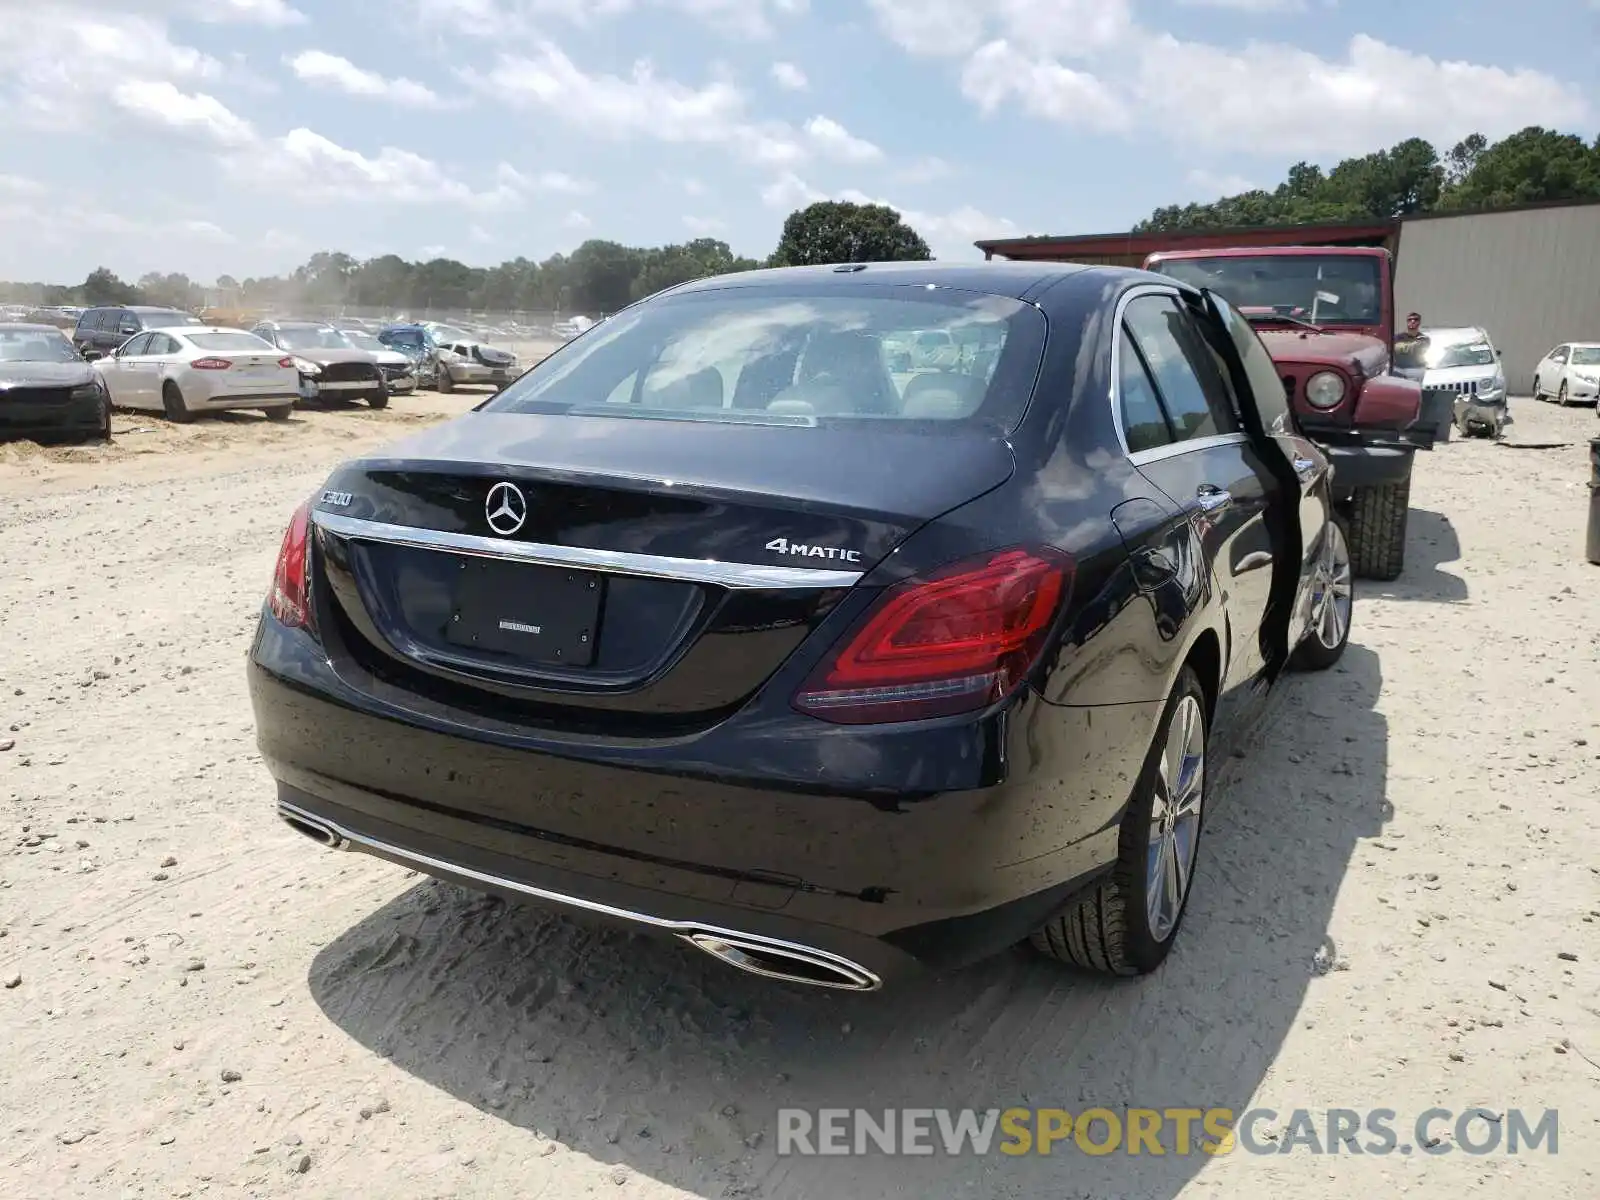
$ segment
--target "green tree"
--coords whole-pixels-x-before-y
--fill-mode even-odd
[[[1492,145],[1462,143],[1464,171],[1460,181],[1448,190],[1439,207],[1448,210],[1491,209],[1544,201],[1600,199],[1600,146],[1585,142],[1581,137],[1535,126],[1524,129]]]
[[[626,306],[632,299],[634,282],[642,267],[644,252],[613,241],[591,239],[579,246],[568,261],[571,308],[588,313],[613,312]]]
[[[140,294],[136,287],[125,282],[107,268],[99,266],[87,276],[80,288],[83,301],[90,305],[127,304],[139,302]]]
[[[836,201],[821,201],[790,213],[784,224],[779,242],[770,260],[772,266],[792,266],[883,261],[926,261],[932,257],[925,240],[905,223],[897,211],[887,206]]]

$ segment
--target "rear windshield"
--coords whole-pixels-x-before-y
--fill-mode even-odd
[[[978,425],[1011,431],[1023,415],[1042,355],[1047,323],[1036,309],[1017,300],[972,292],[864,285],[827,291],[736,287],[666,298],[617,314],[539,364],[487,405],[484,411],[553,412],[710,422],[751,422],[805,426],[850,422],[917,422],[948,431]],[[906,349],[929,335],[960,350],[927,367]]]
[[[1379,262],[1372,256],[1265,254],[1172,259],[1157,263],[1152,269],[1198,288],[1210,289],[1228,300],[1248,317],[1262,310],[1317,323],[1374,325],[1382,322]]]
[[[174,310],[142,311],[136,314],[146,328],[159,328],[203,324],[199,317],[192,314]]]
[[[274,352],[275,348],[261,338],[246,332],[224,332],[222,333],[205,333],[188,335],[188,339],[197,347],[210,351],[246,353]]]

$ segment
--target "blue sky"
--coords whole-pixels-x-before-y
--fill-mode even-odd
[[[787,211],[816,198],[873,199],[899,207],[942,257],[975,257],[974,237],[1120,230],[1158,206],[1276,182],[1297,159],[1330,163],[1419,133],[1444,148],[1474,129],[1495,137],[1536,122],[1595,136],[1600,108],[1591,48],[1600,43],[1599,0],[1157,0],[23,0],[0,0],[0,278],[74,281],[102,263],[130,278],[158,268],[202,279],[283,272],[321,248],[416,258],[443,253],[478,265],[569,250],[588,235],[647,245],[713,235],[756,257],[770,252]]]

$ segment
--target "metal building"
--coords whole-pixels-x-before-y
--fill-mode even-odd
[[[1394,221],[1258,227],[1179,232],[1027,237],[976,242],[986,257],[1139,266],[1151,251],[1249,246],[1308,245],[1387,246],[1396,259],[1396,319],[1413,310],[1422,314],[1426,325],[1474,325],[1483,327],[1503,353],[1508,383],[1513,392],[1528,393],[1534,367],[1547,351],[1563,341],[1600,340],[1600,201],[1527,206],[1490,212],[1433,214]]]
[[[1414,310],[1422,314],[1425,325],[1470,325],[1483,327],[1501,351],[1508,384],[1513,393],[1528,394],[1535,365],[1554,346],[1565,341],[1600,341],[1600,203],[1546,205],[1491,212],[1409,218],[1402,222],[1396,268],[1397,317]]]

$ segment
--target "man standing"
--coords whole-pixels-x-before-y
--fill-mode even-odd
[[[1397,333],[1394,341],[1393,364],[1395,369],[1403,373],[1413,371],[1420,372],[1426,368],[1425,356],[1428,345],[1428,338],[1421,330],[1421,315],[1415,311],[1407,314],[1404,332]]]

